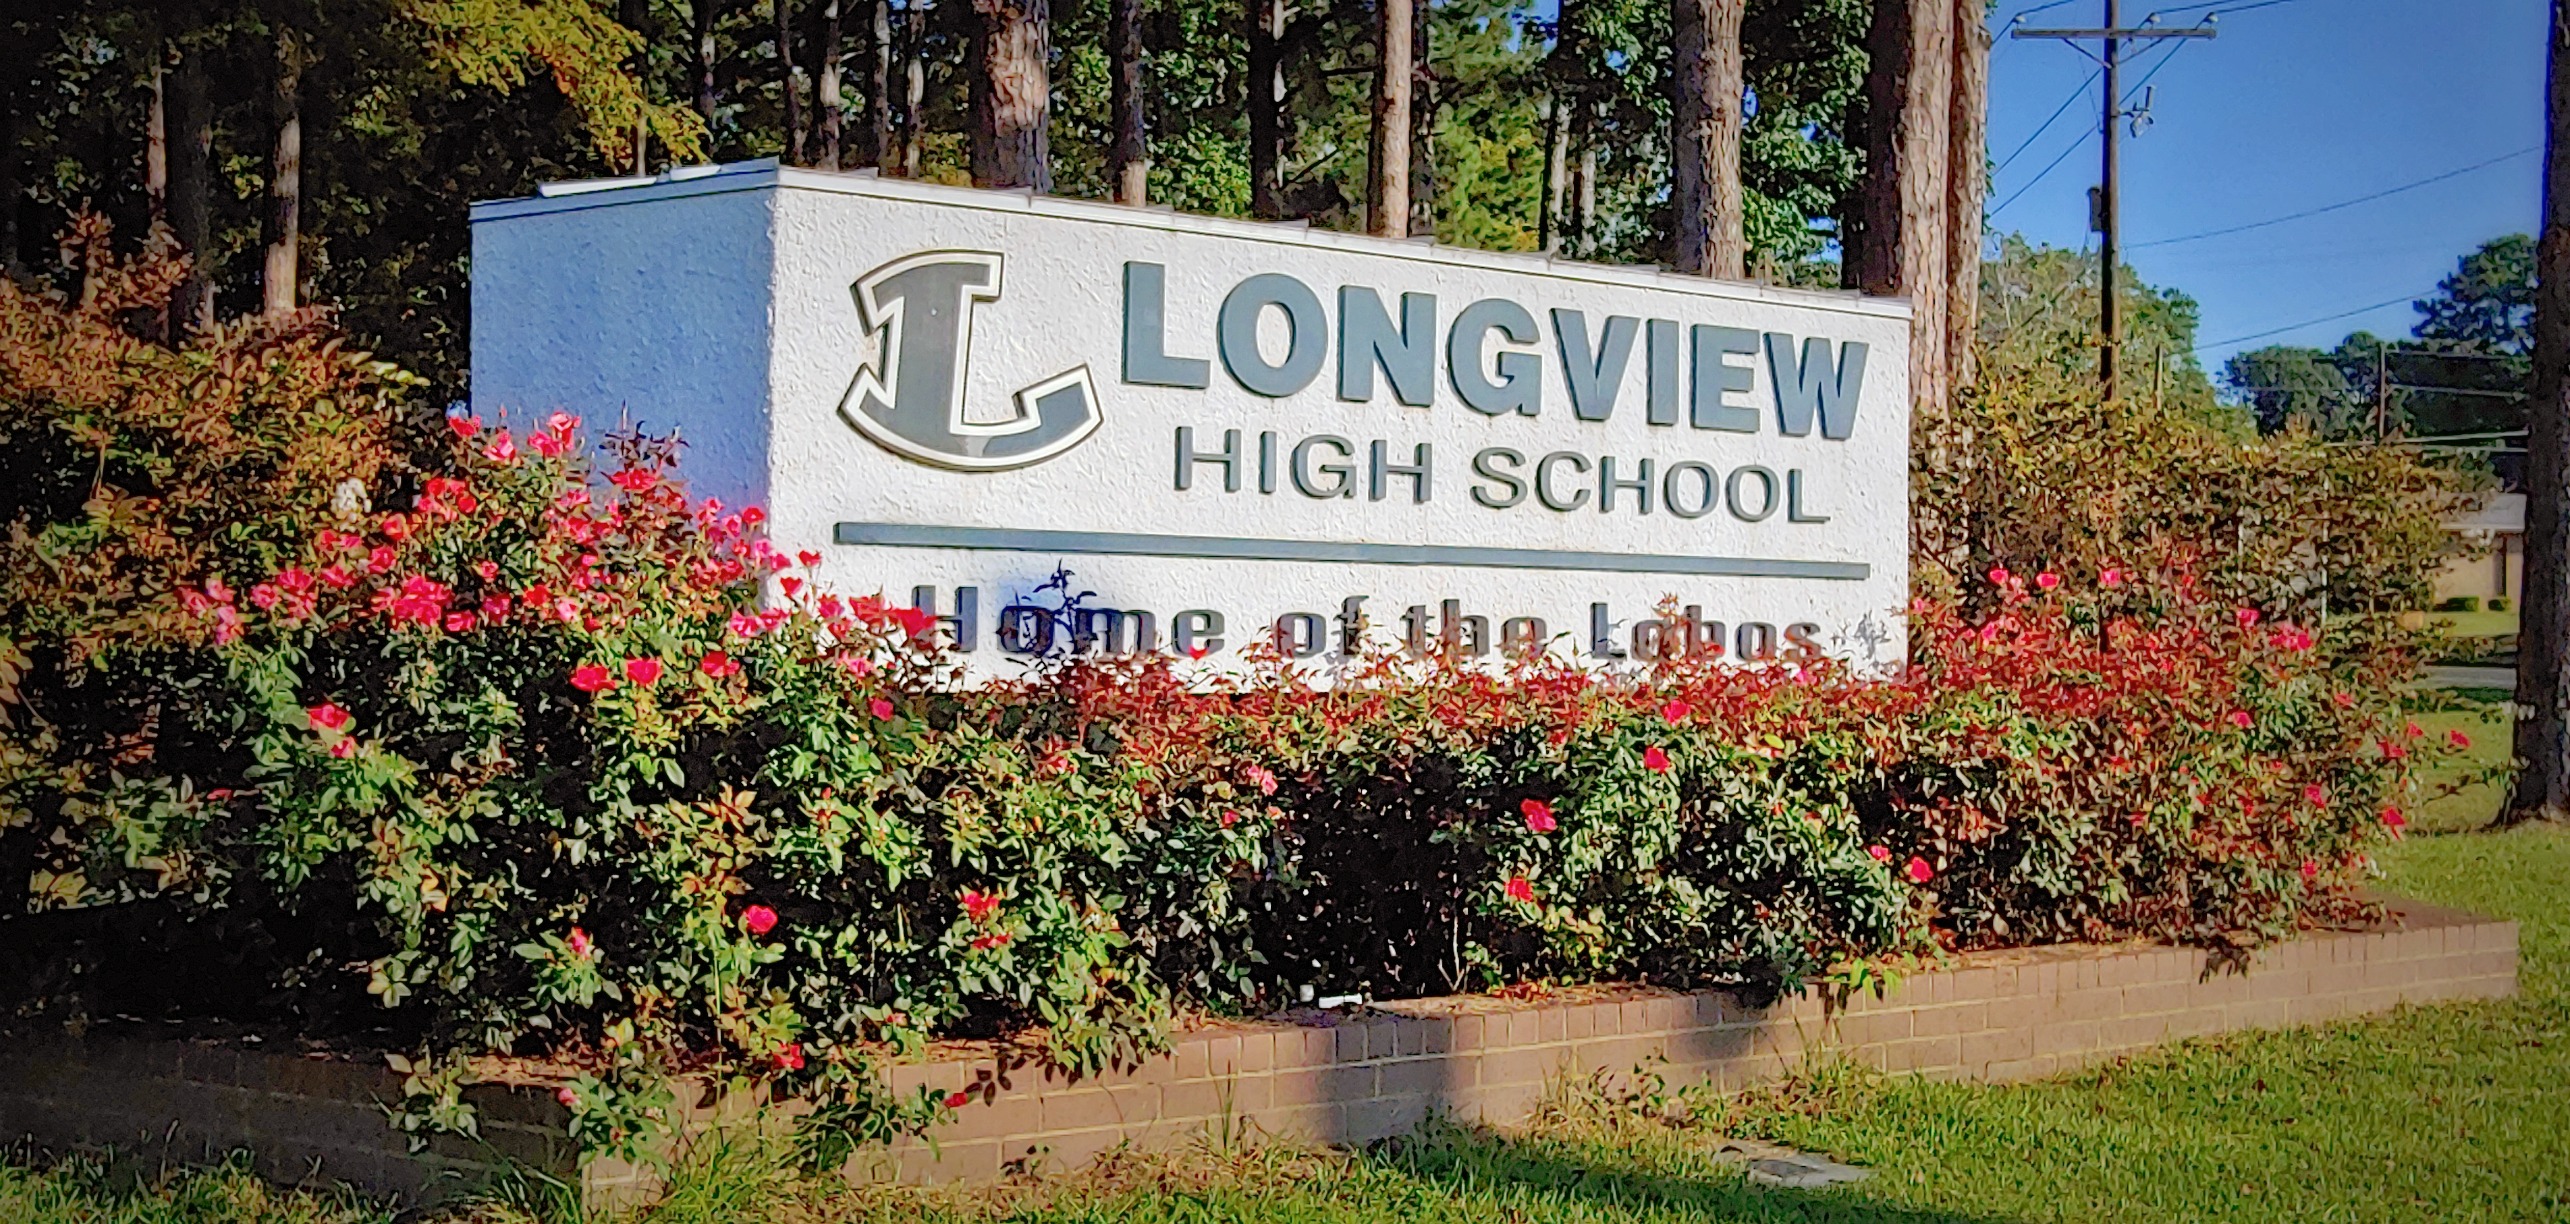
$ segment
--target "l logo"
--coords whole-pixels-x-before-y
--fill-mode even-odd
[[[877,337],[877,360],[861,365],[838,410],[844,421],[881,446],[917,462],[967,471],[996,471],[1032,465],[1059,455],[1084,440],[1101,423],[1096,391],[1087,365],[1077,366],[1020,390],[1000,412],[970,413],[966,395],[974,305],[1000,297],[1002,257],[998,252],[927,251],[897,259],[866,274],[852,287],[864,328]]]

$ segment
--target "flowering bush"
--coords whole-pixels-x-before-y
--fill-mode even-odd
[[[929,614],[808,585],[814,555],[778,555],[753,509],[688,498],[664,444],[612,439],[603,472],[568,416],[528,428],[455,419],[406,462],[305,481],[235,530],[261,547],[161,574],[148,618],[87,622],[104,647],[66,665],[58,627],[12,606],[8,632],[45,657],[0,702],[15,727],[54,726],[106,674],[128,712],[112,748],[16,738],[1,845],[28,870],[34,923],[155,906],[173,922],[124,924],[164,970],[91,1007],[206,1006],[426,1052],[403,1063],[448,1125],[466,1054],[545,1055],[577,1069],[559,1092],[584,1143],[629,1147],[669,1110],[673,1072],[724,1074],[816,1102],[825,1119],[867,1136],[918,1126],[962,1101],[883,1096],[877,1061],[940,1036],[1035,1034],[1063,1064],[1089,1068],[1152,1045],[1182,1008],[1260,1010],[1315,992],[1399,995],[1555,980],[1635,979],[1777,990],[1887,951],[2125,935],[2245,944],[2346,906],[2373,840],[2396,833],[2423,743],[2381,696],[2388,655],[2348,651],[2204,592],[2186,572],[1986,575],[1986,618],[1919,603],[1913,667],[1884,679],[1815,660],[1742,668],[1699,657],[1614,676],[1537,663],[1504,675],[1388,658],[1330,688],[1278,670],[1238,683],[1184,680],[1169,661],[1069,661],[1018,684],[961,688]],[[16,535],[38,538],[87,512],[22,505]],[[28,937],[63,961],[108,964],[95,943]]]

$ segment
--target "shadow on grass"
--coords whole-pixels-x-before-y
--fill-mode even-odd
[[[1559,1207],[1567,1217],[1707,1222],[1822,1221],[1846,1224],[2003,1224],[1999,1218],[1896,1205],[1876,1200],[1878,1181],[1872,1178],[1819,1191],[1760,1186],[1747,1180],[1743,1168],[1718,1158],[1720,1138],[1698,1132],[1664,1131],[1638,1146],[1629,1132],[1591,1135],[1517,1135],[1480,1128],[1445,1125],[1424,1129],[1418,1137],[1381,1144],[1362,1158],[1379,1170],[1465,1200],[1483,1197],[1518,1219],[1540,1204]]]

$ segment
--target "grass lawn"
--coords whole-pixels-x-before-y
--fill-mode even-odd
[[[1138,1160],[1092,1177],[974,1192],[848,1191],[791,1179],[771,1161],[742,1154],[686,1184],[682,1198],[650,1216],[660,1224],[768,1221],[855,1224],[912,1220],[1025,1224],[1418,1224],[1452,1221],[1603,1222],[1857,1221],[1910,1224],[2022,1221],[2562,1221],[2570,1217],[2570,829],[2416,836],[2384,857],[2389,888],[2514,919],[2523,924],[2523,993],[2514,1001],[2411,1009],[2360,1023],[2192,1042],[2091,1072],[2028,1085],[1983,1088],[1833,1074],[1735,1110],[1737,1130],[1850,1159],[1877,1171],[1870,1181],[1822,1193],[1755,1190],[1715,1158],[1714,1136],[1642,1121],[1588,1118],[1512,1135],[1451,1134],[1363,1155],[1275,1151]],[[271,1219],[354,1223],[388,1218],[354,1201],[269,1192],[240,1174],[185,1174],[148,1190],[114,1188],[97,1174],[0,1166],[0,1221],[52,1224],[209,1224]],[[473,1222],[522,1220],[525,1214],[496,1203],[472,1212]]]
[[[2431,620],[2443,626],[2455,636],[2486,638],[2517,635],[2520,628],[2518,611],[2513,607],[2506,611],[2448,612],[2431,614]]]

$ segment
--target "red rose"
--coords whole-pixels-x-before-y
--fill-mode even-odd
[[[876,718],[880,720],[889,720],[895,716],[895,708],[889,700],[878,696],[869,701],[869,711]]]
[[[2303,879],[2307,882],[2315,879],[2320,869],[2315,860],[2305,860],[2301,865],[2300,872]]]
[[[1643,761],[1646,768],[1655,772],[1667,772],[1673,767],[1670,759],[1661,747],[1655,745],[1645,748]]]
[[[935,614],[914,607],[893,609],[889,612],[911,638],[922,636],[933,631],[939,619]]]
[[[1521,811],[1530,830],[1538,834],[1553,832],[1558,824],[1549,804],[1541,800],[1530,798],[1521,802]]]
[[[2326,804],[2327,796],[2325,788],[2316,783],[2305,786],[2304,795],[2305,799],[2311,804],[2317,806]]]
[[[1522,874],[1511,875],[1505,885],[1506,896],[1513,901],[1530,904],[1535,900],[1534,888],[1527,877]]]
[[[558,1089],[555,1097],[564,1107],[576,1109],[579,1104],[579,1098],[575,1090],[571,1087],[566,1085]]]
[[[2101,585],[2111,588],[2120,586],[2123,579],[2121,570],[2110,568],[2103,571],[2100,576]]]
[[[2403,813],[2395,806],[2385,806],[2380,813],[2380,819],[2385,826],[2396,832],[2403,828],[2407,822]]]
[[[329,755],[337,759],[347,759],[353,757],[355,749],[355,745],[352,739],[341,738],[334,742],[329,749]]]
[[[773,1055],[774,1064],[781,1070],[792,1071],[803,1069],[805,1063],[805,1058],[799,1043],[788,1043]]]
[[[2261,613],[2255,608],[2244,607],[2237,610],[2236,617],[2238,623],[2243,629],[2254,627],[2261,618]]]
[[[1001,905],[999,897],[968,888],[960,896],[959,900],[969,920],[979,924],[997,912]]]
[[[1692,713],[1692,707],[1686,701],[1672,700],[1660,707],[1659,713],[1667,723],[1673,725],[1683,722]]]
[[[1921,857],[1913,856],[1906,865],[1905,874],[1914,883],[1925,884],[1933,878],[1935,873],[1930,864]]]
[[[708,677],[721,678],[736,674],[741,670],[741,665],[722,650],[714,650],[708,652],[700,662],[700,668]]]
[[[2245,730],[2251,727],[2254,722],[2254,717],[2245,711],[2234,711],[2229,716],[2229,721],[2237,728]]]
[[[1883,845],[1878,844],[1867,847],[1867,853],[1878,862],[1888,862],[1891,856],[1889,849]]]
[[[446,422],[453,433],[460,439],[470,439],[480,430],[482,424],[477,417],[466,415],[451,415],[446,418]]]
[[[594,946],[590,937],[583,929],[575,926],[570,929],[565,941],[567,946],[574,955],[583,959],[589,958],[592,954]]]
[[[2470,738],[2463,732],[2459,730],[2449,730],[2447,738],[2450,746],[2457,749],[2468,749],[2471,744]]]
[[[591,663],[579,665],[571,674],[570,681],[574,687],[584,692],[597,693],[613,687],[616,682],[611,673],[601,665]]]
[[[2035,581],[2037,586],[2044,590],[2052,590],[2058,586],[2060,579],[2056,574],[2046,571],[2038,574]]]
[[[334,731],[344,730],[352,720],[348,712],[334,703],[326,701],[307,710],[308,719],[315,729]]]
[[[945,1105],[950,1109],[959,1109],[969,1103],[972,1095],[966,1091],[959,1090],[949,1094],[945,1099]]]
[[[753,936],[763,936],[770,932],[778,923],[778,916],[771,908],[754,904],[744,909],[741,919],[743,925]]]
[[[653,685],[662,677],[663,663],[656,657],[639,657],[626,660],[623,666],[625,676],[632,683],[643,686]]]

